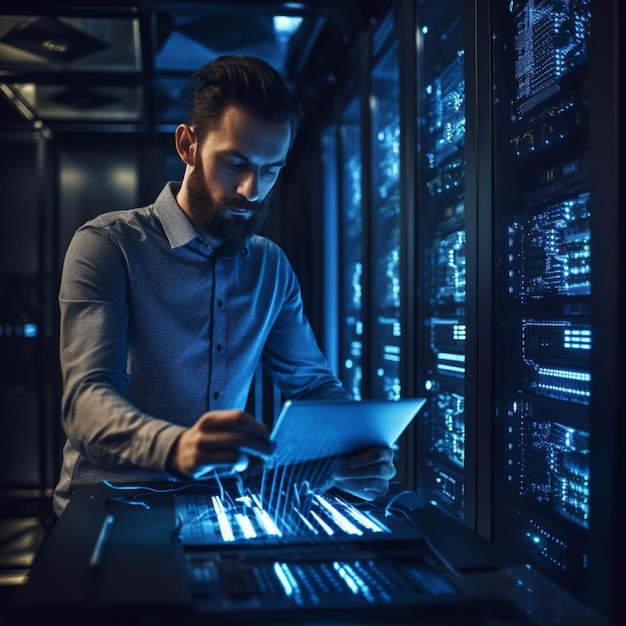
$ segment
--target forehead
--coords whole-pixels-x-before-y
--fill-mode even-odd
[[[251,159],[267,162],[277,162],[285,160],[289,149],[291,134],[291,128],[288,122],[276,122],[268,121],[253,115],[238,107],[230,106],[225,109],[218,124],[206,133],[203,149],[222,152],[229,151],[237,152]]]

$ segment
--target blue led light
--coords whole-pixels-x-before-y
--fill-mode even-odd
[[[23,336],[28,338],[32,338],[36,337],[38,333],[38,329],[37,324],[33,323],[25,323],[23,326]]]

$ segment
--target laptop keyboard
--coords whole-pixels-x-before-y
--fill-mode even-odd
[[[297,501],[266,503],[254,492],[249,491],[241,496],[219,495],[212,493],[195,493],[175,496],[175,509],[180,529],[180,537],[184,545],[208,545],[236,543],[271,545],[279,543],[322,541],[329,538],[340,540],[352,537],[356,538],[375,537],[391,533],[390,529],[369,512],[357,508],[338,496],[330,494],[309,494]]]

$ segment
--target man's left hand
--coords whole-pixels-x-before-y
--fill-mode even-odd
[[[389,486],[389,482],[396,474],[394,463],[394,450],[390,448],[372,448],[350,457],[342,457],[337,464],[333,485],[339,489],[365,500],[371,501],[386,494]]]

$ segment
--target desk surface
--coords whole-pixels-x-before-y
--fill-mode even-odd
[[[415,610],[406,606],[342,606],[335,604],[325,608],[323,598],[320,609],[263,610],[262,597],[255,611],[244,603],[216,613],[201,609],[188,575],[188,553],[177,537],[177,521],[174,512],[174,494],[168,490],[181,484],[151,485],[157,492],[141,489],[119,492],[101,484],[78,490],[35,559],[29,579],[16,597],[16,623],[39,623],[56,615],[66,624],[177,624],[209,622],[213,624],[291,624],[301,626],[317,626],[322,623],[345,624],[414,624]],[[524,606],[514,607],[521,599],[511,600],[520,571],[505,570],[487,542],[431,506],[420,506],[416,496],[407,494],[406,509],[451,564],[464,575],[466,589],[479,600],[472,605],[476,610],[457,614],[452,610],[445,620],[445,624],[505,624],[530,624]],[[115,518],[98,567],[89,566],[105,520],[110,513]],[[284,559],[288,545],[273,551],[269,558]],[[378,558],[375,552],[361,550],[358,555]],[[432,614],[425,612],[419,624],[428,624]],[[301,551],[292,560],[312,558]],[[585,624],[603,624],[589,615]],[[481,601],[486,589],[489,594],[486,604]],[[207,558],[216,556],[214,549]],[[559,597],[560,612],[564,605]],[[482,614],[485,607],[488,620]]]
[[[182,571],[182,552],[171,536],[176,526],[172,511],[173,495],[166,493],[151,493],[138,490],[136,496],[128,495],[129,501],[142,502],[148,507],[111,501],[121,495],[101,485],[77,491],[35,559],[28,582],[17,596],[18,608],[45,612],[70,608],[79,612],[109,607],[129,608],[150,606],[158,610],[192,610],[192,603],[185,580],[175,573]],[[90,560],[107,514],[113,514],[115,521],[99,567],[90,567]]]

